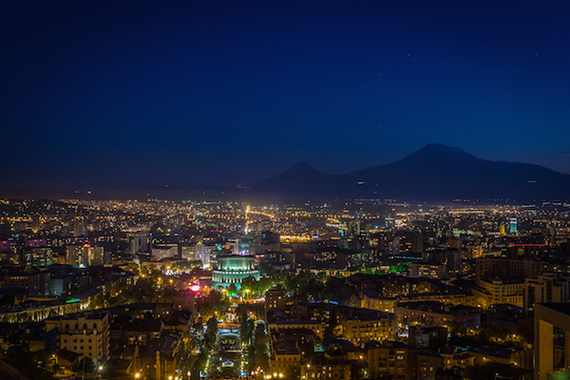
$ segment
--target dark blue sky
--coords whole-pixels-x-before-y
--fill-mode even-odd
[[[1,170],[2,186],[87,189],[172,185],[246,183],[276,174],[302,160],[325,172],[339,174],[395,161],[432,142],[455,146],[484,159],[537,163],[570,174],[570,3],[566,1],[379,1],[361,2],[225,1],[133,2],[59,1],[5,2],[0,7],[0,122],[2,127]]]

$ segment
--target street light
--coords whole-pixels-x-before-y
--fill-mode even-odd
[[[140,373],[136,372],[138,373],[135,373],[134,377],[136,378],[134,379],[139,379],[140,377]]]

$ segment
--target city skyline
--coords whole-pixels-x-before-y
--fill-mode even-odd
[[[3,187],[62,189],[139,188],[144,186],[227,185],[252,182],[283,172],[301,160],[326,173],[341,174],[396,161],[432,142],[458,147],[485,160],[533,163],[570,175],[568,113],[570,75],[566,69],[570,53],[566,47],[568,3],[554,1],[546,5],[529,2],[432,2],[406,1],[395,4],[334,2],[304,4],[291,2],[271,3],[248,1],[237,4],[228,2],[176,2],[158,5],[148,2],[100,3],[2,4],[1,42],[6,59],[1,62],[0,118],[5,143],[1,151]]]
[[[553,326],[568,331],[570,291],[570,202],[541,202],[530,204],[421,204],[363,199],[335,201],[251,201],[187,199],[183,201],[147,200],[53,200],[29,199],[0,199],[0,318],[4,332],[0,342],[7,353],[0,361],[4,377],[17,380],[69,377],[148,380],[246,379],[251,380],[330,378],[358,380],[440,378],[442,374],[452,379],[547,379],[567,372],[568,354],[558,361]]]

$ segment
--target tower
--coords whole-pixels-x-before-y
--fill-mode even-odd
[[[518,232],[517,223],[517,218],[510,218],[509,223],[509,232],[512,234],[514,234]]]

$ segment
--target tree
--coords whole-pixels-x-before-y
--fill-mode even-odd
[[[246,319],[240,326],[240,336],[241,342],[249,344],[249,343],[252,338],[255,327],[254,321],[251,319]]]
[[[324,336],[328,338],[334,338],[341,337],[343,334],[343,329],[342,325],[339,324],[332,320],[331,321],[326,327],[324,331]]]
[[[239,321],[242,325],[247,319],[248,314],[251,305],[247,303],[242,303],[237,306],[235,312],[239,319]]]
[[[185,272],[188,272],[192,270],[196,265],[196,260],[192,260],[190,261],[180,261],[173,264],[172,267],[173,270],[177,270]]]
[[[269,370],[269,356],[267,348],[267,337],[265,329],[265,325],[260,323],[256,326],[255,333],[255,357],[257,361],[257,365],[265,371]]]
[[[325,299],[338,301],[342,305],[354,307],[360,307],[360,299],[357,290],[353,287],[347,284],[344,278],[329,277],[326,283],[325,288],[323,291],[323,296]]]
[[[248,362],[248,371],[252,371],[255,367],[256,369],[255,356],[255,347],[254,345],[250,345],[248,348],[247,352]]]
[[[139,265],[134,262],[129,262],[131,263],[127,264],[126,269],[133,272],[138,273],[140,268]]]
[[[351,364],[351,380],[359,380],[363,379],[363,372],[366,366],[368,365],[363,361],[356,361]]]
[[[193,325],[193,329],[195,332],[200,334],[203,333],[203,321],[201,316],[200,316]]]
[[[218,323],[217,318],[213,317],[211,317],[207,322],[207,329],[205,334],[204,335],[204,340],[207,347],[211,347],[215,342],[218,330]]]
[[[90,306],[95,309],[102,308],[104,307],[104,296],[101,294],[103,293],[99,293],[94,296],[92,301],[91,302]]]
[[[200,352],[193,363],[191,371],[192,379],[199,379],[200,377],[200,372],[202,372],[206,369],[206,365],[208,357],[208,351],[205,346],[201,346],[200,348]]]
[[[81,374],[84,370],[85,372],[86,373],[91,373],[95,372],[95,365],[92,359],[88,357],[84,357],[79,360],[76,369],[75,367],[75,372],[80,372]]]
[[[176,303],[179,296],[181,295],[179,291],[177,290],[172,286],[168,286],[163,289],[162,294],[162,302],[172,303]]]
[[[291,366],[287,367],[284,373],[284,379],[289,380],[296,380],[300,378],[300,376],[299,369],[295,366]]]
[[[215,290],[211,290],[207,295],[201,294],[196,300],[196,307],[198,311],[204,315],[212,315],[217,312],[219,314],[224,314],[228,311],[230,304],[229,300],[223,296],[223,294]]]

